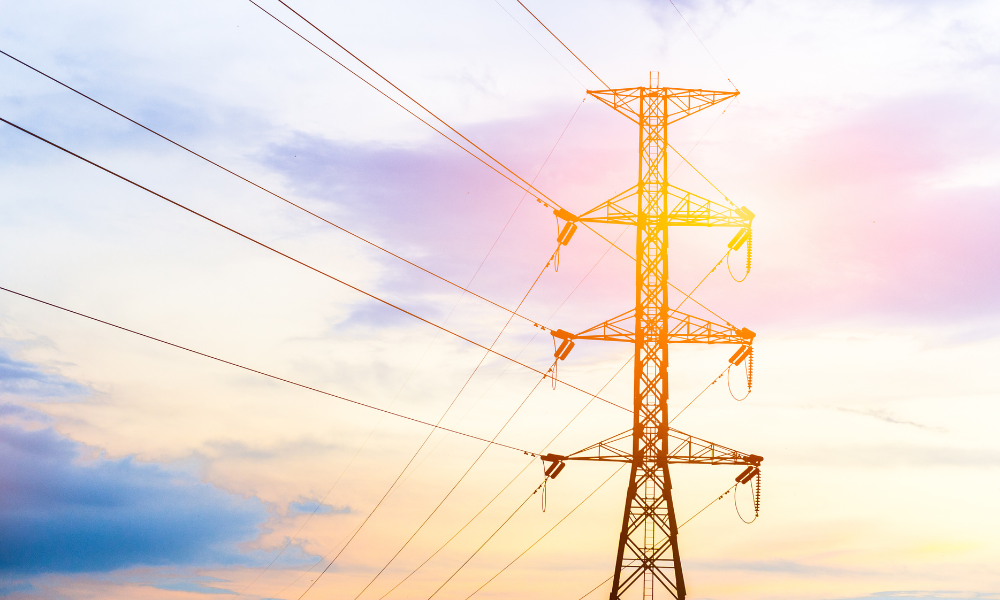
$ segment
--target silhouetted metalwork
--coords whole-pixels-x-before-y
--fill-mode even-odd
[[[733,227],[741,228],[730,247],[748,237],[755,214],[745,207],[729,207],[669,184],[667,164],[667,125],[738,95],[734,92],[658,87],[651,77],[650,86],[587,92],[639,125],[640,170],[638,184],[578,216],[560,208],[555,215],[568,223],[581,222],[636,226],[636,307],[580,332],[552,331],[553,337],[561,341],[555,357],[563,361],[577,340],[619,341],[635,344],[633,428],[567,456],[552,454],[542,458],[559,466],[568,461],[607,461],[632,463],[610,597],[619,600],[629,589],[641,585],[641,598],[652,598],[658,589],[678,600],[684,600],[686,591],[677,541],[677,527],[669,468],[669,464],[745,465],[760,472],[761,456],[740,452],[668,427],[668,344],[677,343],[740,344],[735,360],[750,352],[755,335],[751,330],[698,317],[667,307],[667,252],[670,226]]]

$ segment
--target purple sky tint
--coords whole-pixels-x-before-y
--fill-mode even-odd
[[[612,86],[640,85],[655,68],[666,85],[727,89],[730,77],[743,92],[738,101],[700,114],[671,130],[671,141],[736,202],[755,211],[754,270],[744,284],[731,282],[723,264],[699,290],[698,299],[728,319],[757,331],[754,394],[737,403],[719,381],[677,421],[678,428],[766,457],[763,518],[746,528],[726,502],[715,505],[685,527],[681,540],[693,596],[700,599],[993,598],[1000,587],[996,472],[997,241],[993,231],[1000,188],[996,90],[998,12],[992,2],[676,2],[712,54],[708,54],[669,2],[524,1]],[[11,490],[36,482],[36,505],[0,490],[9,541],[26,558],[0,578],[0,593],[16,598],[181,598],[251,587],[245,598],[296,598],[315,575],[303,566],[335,549],[372,508],[425,437],[426,430],[3,295],[0,300],[1,461],[19,466]],[[297,39],[244,0],[158,4],[1,2],[0,47],[268,187],[462,284],[470,279],[523,194]],[[435,421],[456,397],[446,425],[492,437],[537,382],[537,375],[492,357],[462,389],[481,355],[466,344],[253,245],[5,127],[0,130],[0,284],[192,347],[404,414]],[[409,92],[530,180],[578,110],[537,181],[542,190],[578,213],[634,184],[636,126],[583,94],[598,83],[512,0],[375,3],[289,1]],[[493,341],[507,317],[318,222],[0,57],[0,113],[235,228],[482,343]],[[358,591],[463,474],[483,443],[436,435],[366,530],[314,590],[318,597]],[[499,597],[578,597],[609,575],[625,485],[619,477],[487,590]],[[559,273],[546,269],[521,312],[554,327],[582,329],[631,306],[635,265],[583,229],[562,252]],[[554,248],[555,218],[529,198],[521,207],[470,287],[507,307],[518,303]],[[605,475],[588,465],[569,469],[551,486],[547,513],[533,501],[446,590],[457,598],[476,588],[588,494]],[[382,593],[427,556],[522,468],[526,456],[492,449],[370,594]],[[398,597],[426,597],[538,483],[536,464]],[[542,382],[500,438],[532,450],[546,442],[584,405],[586,395]],[[719,258],[733,231],[671,231],[671,281],[690,289]],[[724,369],[731,347],[671,349],[671,402],[688,402]],[[595,391],[626,361],[627,346],[580,343],[558,372],[568,381]],[[551,449],[569,452],[628,427],[628,414],[595,402]],[[678,513],[686,519],[731,484],[735,472],[691,469],[676,470]],[[551,364],[551,339],[516,321],[496,347],[543,371]],[[133,521],[138,549],[125,558],[96,527]],[[682,166],[672,182],[716,199],[713,189]],[[629,403],[629,369],[605,395]],[[190,534],[193,511],[219,525]],[[87,554],[90,564],[72,563],[59,544]],[[264,575],[260,570],[290,541],[289,550]],[[742,371],[732,373],[733,392],[745,390]],[[284,18],[291,16],[274,0],[263,1]]]

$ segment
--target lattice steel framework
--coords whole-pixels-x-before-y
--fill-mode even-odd
[[[754,216],[747,208],[732,209],[668,184],[667,169],[667,125],[735,96],[738,92],[651,87],[587,91],[639,125],[640,158],[638,184],[577,217],[560,210],[556,215],[571,221],[636,225],[636,307],[575,335],[558,329],[553,335],[568,344],[577,339],[631,342],[635,347],[633,429],[568,456],[547,455],[544,460],[608,460],[632,463],[610,599],[619,600],[629,590],[640,585],[642,598],[651,599],[658,588],[677,600],[684,600],[686,592],[677,541],[677,526],[668,464],[674,463],[760,465],[761,457],[732,450],[668,428],[668,344],[673,343],[708,343],[751,344],[755,335],[751,331],[713,322],[667,308],[669,226],[750,227]],[[631,452],[615,447],[613,442],[624,442],[631,435]],[[626,199],[637,198],[634,213],[626,205]],[[556,358],[566,358],[559,350]],[[672,209],[667,203],[676,200]]]

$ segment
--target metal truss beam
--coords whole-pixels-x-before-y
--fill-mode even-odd
[[[648,116],[648,111],[643,112],[649,99],[656,98],[663,107],[662,114],[664,127],[714,105],[739,95],[739,91],[718,91],[698,89],[674,88],[653,88],[638,87],[606,90],[588,90],[587,93],[603,102],[635,123],[642,126],[644,117]]]
[[[711,227],[751,227],[754,214],[744,207],[739,209],[730,207],[667,183],[665,187],[667,199],[676,199],[676,203],[670,211],[660,219],[659,227],[688,226]],[[632,199],[636,198],[638,186],[634,186],[578,216],[565,213],[561,215],[568,220],[595,223],[637,225],[638,219]]]
[[[759,466],[764,459],[757,455],[741,452],[680,431],[668,426],[667,435],[666,453],[659,458],[669,464],[697,464],[720,465]],[[565,456],[552,454],[543,456],[543,460],[554,461],[593,461],[632,462],[633,458],[628,450],[621,447],[632,435],[631,429]]]
[[[660,332],[661,343],[751,344],[755,335],[746,328],[737,328],[730,324],[721,324],[677,310],[669,310],[666,327],[659,326],[655,330]],[[635,323],[635,308],[576,334],[570,334],[560,330],[553,334],[563,339],[609,341],[635,343],[635,335],[629,326]]]

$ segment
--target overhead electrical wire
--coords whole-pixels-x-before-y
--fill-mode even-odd
[[[372,517],[385,499],[390,495],[410,466],[420,453],[429,440],[432,430],[417,449],[383,496],[372,510],[365,518],[361,525],[322,572],[317,575],[299,598],[303,598],[319,581],[322,577],[332,566],[343,552],[360,532],[361,527]],[[409,543],[420,530],[464,479],[489,447],[489,443],[462,476],[458,480],[432,512],[389,561],[364,588],[361,593],[367,589]],[[454,397],[439,419],[438,424],[442,422],[474,377],[492,349],[506,330],[513,318],[511,315],[460,389]],[[551,367],[539,380],[525,398],[515,410],[492,439],[495,441],[524,405],[537,388],[549,375]],[[518,305],[518,310],[530,294],[551,262],[551,257],[533,282]]]
[[[355,596],[354,600],[358,599],[382,574],[395,560],[438,511],[483,457],[491,445],[487,444],[483,449],[430,513],[382,567]],[[492,439],[496,440],[506,428],[524,405],[545,379],[544,377],[539,380],[500,428]]]
[[[543,198],[554,207],[563,208],[560,204],[542,192],[532,183],[527,181],[499,160],[472,141],[451,125],[397,86],[342,45],[315,24],[282,0],[277,0],[300,19],[353,58],[380,79],[418,106],[435,120],[490,159],[495,165],[489,162],[406,107],[359,74],[345,65],[272,13],[266,10],[254,0],[248,1],[291,32],[373,89],[432,129],[440,135],[518,187],[540,200]],[[607,238],[587,224],[583,223],[586,228],[606,242],[611,243]],[[619,248],[624,253],[629,256],[627,252]]]
[[[350,536],[345,543],[322,571],[311,581],[309,585],[297,599],[300,600],[319,582],[323,575],[327,572],[361,532],[364,527],[377,512],[387,498],[396,487],[403,475],[429,440],[431,435],[435,432],[433,428],[428,434],[383,495]],[[453,404],[454,400],[452,402],[438,420],[436,426],[440,424]]]
[[[392,592],[414,575],[447,546],[468,527],[487,509],[535,462],[533,458],[498,492],[474,515],[447,540],[422,562],[408,573],[404,578],[377,599],[383,600]],[[595,395],[578,411],[562,429],[554,435],[540,452],[545,452],[586,409],[594,401]],[[631,361],[633,357],[630,357],[601,388],[596,394],[602,393]]]
[[[485,438],[438,425],[419,419],[384,409],[275,375],[206,353],[196,350],[85,314],[5,287],[0,287],[1,290],[44,305],[105,325],[200,356],[275,380],[366,408],[450,433],[514,450],[523,454],[532,455],[539,454],[524,449],[501,443],[491,442]]]
[[[264,573],[268,571],[273,564],[298,536],[312,517],[316,512],[325,500],[337,485],[343,476],[355,461],[367,444],[377,429],[381,422],[381,416],[379,421],[369,433],[362,444],[358,448],[349,462],[328,492],[324,496],[317,504],[316,509],[308,516],[306,520],[299,528],[293,536],[289,538],[285,545],[265,568],[257,574],[254,578],[236,597],[237,598],[241,597],[246,591],[250,589],[253,585]],[[410,378],[417,367],[417,365],[415,365],[401,387],[399,391],[397,391],[397,396],[405,387]],[[465,388],[467,384],[471,381],[472,376],[471,375],[462,387],[449,407],[449,411],[455,401]],[[411,474],[420,468],[424,461],[420,461],[410,472]],[[473,376],[486,357],[489,356],[489,353],[484,354],[484,359],[481,359],[475,370],[473,372]],[[447,323],[458,304],[457,301],[448,317],[447,316],[444,322]],[[422,360],[427,350],[435,342],[432,340],[425,350],[417,364]],[[312,568],[324,561],[330,553],[323,556]],[[492,251],[492,246],[480,265],[481,268],[486,259]],[[398,486],[393,485],[398,489],[401,485],[405,483],[409,476],[409,475],[401,481]],[[285,589],[291,586],[303,575],[301,573],[297,578],[288,585]],[[347,539],[346,535],[344,538],[333,547],[336,548]],[[477,270],[470,279],[470,283],[474,280],[480,269]],[[423,443],[414,454],[414,459],[423,447]],[[353,537],[357,532],[356,530],[348,533],[348,535]],[[497,238],[498,241],[501,234],[502,236],[503,231],[502,229]],[[428,457],[434,451],[433,449],[427,453]],[[449,412],[445,410],[445,414],[439,420],[443,419],[445,415]],[[508,319],[506,326],[509,325],[511,319]],[[404,468],[401,474],[406,472],[406,468]],[[390,487],[390,493],[394,488]],[[437,335],[441,335],[439,331]],[[459,302],[462,300],[459,297]],[[435,340],[438,338],[435,335]],[[407,467],[410,465],[407,462]],[[393,401],[395,401],[395,396]]]
[[[296,263],[314,272],[339,283],[385,305],[395,309],[439,330],[448,333],[473,345],[519,365],[538,374],[544,374],[544,372],[489,348],[462,335],[417,315],[405,309],[310,265],[217,221],[119,174],[1,117],[0,121],[17,129],[55,148],[60,150],[157,197],[261,247]],[[556,381],[583,393],[587,392],[571,384],[558,380]],[[631,410],[603,398],[601,400],[626,411]]]
[[[365,589],[373,583],[378,577],[389,565],[396,556],[404,549],[426,523],[447,499],[455,489],[464,479],[479,460],[485,452],[485,449],[489,449],[490,445],[487,445],[479,456],[459,479],[438,505],[438,506],[424,521],[407,541],[396,553],[390,560],[369,583],[369,584],[365,586]],[[537,284],[541,277],[550,265],[552,262],[553,258],[551,255],[550,257],[529,288],[513,311],[508,311],[511,312],[511,317],[509,317],[501,330],[497,335],[490,347],[493,348],[505,331],[510,324],[514,315],[515,315],[532,291]],[[471,284],[476,277],[505,231],[516,213],[522,204],[524,199],[528,196],[525,194],[521,199],[518,204],[514,209],[499,233],[480,264],[473,275],[470,279],[469,284]],[[489,356],[489,352],[486,352],[480,360],[458,392],[456,394],[453,400],[439,420],[439,424],[443,418],[447,415],[451,408],[461,395],[478,371],[487,357]],[[415,460],[417,456],[421,451],[426,443],[430,439],[425,440],[416,451],[407,464],[403,469],[400,474],[386,493],[386,497],[405,483],[409,476],[408,475],[400,481],[400,477],[401,477],[405,474],[411,463]],[[547,163],[549,159],[552,155],[559,143],[562,139],[566,131],[572,123],[576,116],[579,111],[580,105],[574,112],[564,128],[558,137],[552,148],[547,155],[540,166],[538,171],[535,176],[536,179]],[[346,546],[350,544],[359,531],[360,527],[354,531],[347,543],[338,553],[323,572],[320,573],[311,583],[310,588],[314,586],[319,580],[322,576],[330,567],[337,558],[346,548]],[[531,395],[540,384],[546,377],[544,374],[539,381],[534,387],[522,403],[520,404],[501,429],[493,438],[495,440],[503,430],[506,426],[513,418]],[[424,461],[422,461],[409,471],[411,475],[420,468]],[[251,585],[261,576],[259,574],[250,585]],[[355,458],[359,452],[360,454],[361,449],[360,447],[355,454]],[[433,448],[431,451],[426,454],[429,456],[434,452]],[[318,562],[322,562],[327,558],[325,556]],[[265,571],[271,566],[269,565],[263,570]],[[286,587],[286,588],[295,583],[294,581]],[[541,327],[542,331],[546,329],[545,327]],[[271,564],[278,558],[276,557]],[[443,438],[442,440],[438,445],[443,442]],[[363,589],[361,593],[362,593],[366,590]],[[373,514],[375,509],[373,509],[372,514]],[[535,339],[533,335],[532,340]],[[367,444],[367,437],[365,442]],[[369,438],[372,436],[369,434]],[[376,509],[379,507],[376,505]],[[248,587],[245,589],[249,589],[249,585]],[[363,443],[362,447],[365,445]],[[370,513],[369,517],[372,515]],[[299,532],[302,528],[301,526]],[[296,537],[298,534],[296,532]],[[288,545],[286,543],[286,548]],[[296,582],[298,579],[296,577]],[[303,591],[303,596],[305,593]],[[381,501],[378,503],[381,504]],[[504,370],[506,370],[506,366]],[[291,543],[289,540],[289,544]],[[358,595],[360,596],[360,592]]]
[[[435,596],[473,559],[499,532],[527,503],[531,498],[535,494],[542,489],[548,479],[546,476],[542,483],[537,486],[525,499],[494,531],[443,583],[426,599],[430,600]]]
[[[574,112],[569,121],[560,134],[552,148],[549,152],[532,181],[538,177],[552,155],[564,135],[572,123],[582,104],[582,101],[581,103]],[[526,193],[513,211],[498,235],[491,247],[486,256],[477,269],[470,282],[475,279],[476,275],[478,274],[486,260],[490,254],[523,202],[527,195]],[[479,398],[466,412],[459,420],[458,423],[463,422],[466,417],[471,413],[482,399],[499,380],[509,367],[511,363],[507,363],[491,384],[483,391]],[[414,470],[418,469],[429,456],[435,452],[438,447],[444,442],[444,438],[442,438],[435,447],[435,448],[428,452],[424,459],[417,466]],[[551,255],[545,266],[539,274],[535,281],[529,289],[529,293],[544,272],[552,262],[552,258]],[[537,331],[529,340],[515,357],[519,357],[530,345],[534,340],[537,335]],[[481,361],[473,371],[472,375],[474,375],[483,362]],[[519,305],[518,304],[518,309],[527,297],[526,293]],[[547,330],[547,327],[541,326],[541,330]],[[507,326],[511,322],[508,318]],[[596,393],[600,394],[601,390]],[[504,332],[501,329],[501,334]],[[504,331],[506,326],[505,324]]]
[[[671,417],[668,422],[668,425],[674,422],[680,416],[713,385],[729,372],[732,367],[731,363],[711,382],[677,413]]]
[[[521,0],[517,0],[518,4],[526,11],[549,33],[582,65],[604,85],[606,89],[610,89],[610,86],[602,79],[581,59],[557,36],[531,11],[527,8]]]
[[[586,85],[584,84],[560,61],[519,21],[497,0],[494,0],[497,5],[518,25],[535,41],[537,45],[543,49],[554,61],[562,67],[562,69],[582,87],[586,90]]]
[[[579,600],[583,600],[592,594],[612,579],[614,575],[609,576],[603,581],[588,592],[582,596],[581,596]]]
[[[671,5],[675,8],[675,10],[695,37],[703,47],[735,90],[739,91],[721,65],[695,31],[676,5],[673,0],[670,0]]]
[[[540,542],[568,518],[578,509],[599,491],[606,484],[628,464],[623,462],[610,476],[597,486],[597,487],[540,537],[483,584],[464,599],[468,600],[471,598],[499,576]]]
[[[529,322],[538,327],[542,326],[526,316],[521,315],[461,285],[451,281],[411,261],[340,225],[239,174],[220,164],[112,108],[103,103],[0,49],[0,53],[72,92],[107,110],[188,153],[234,176],[268,194],[311,216],[316,218],[333,227],[445,283]]]

